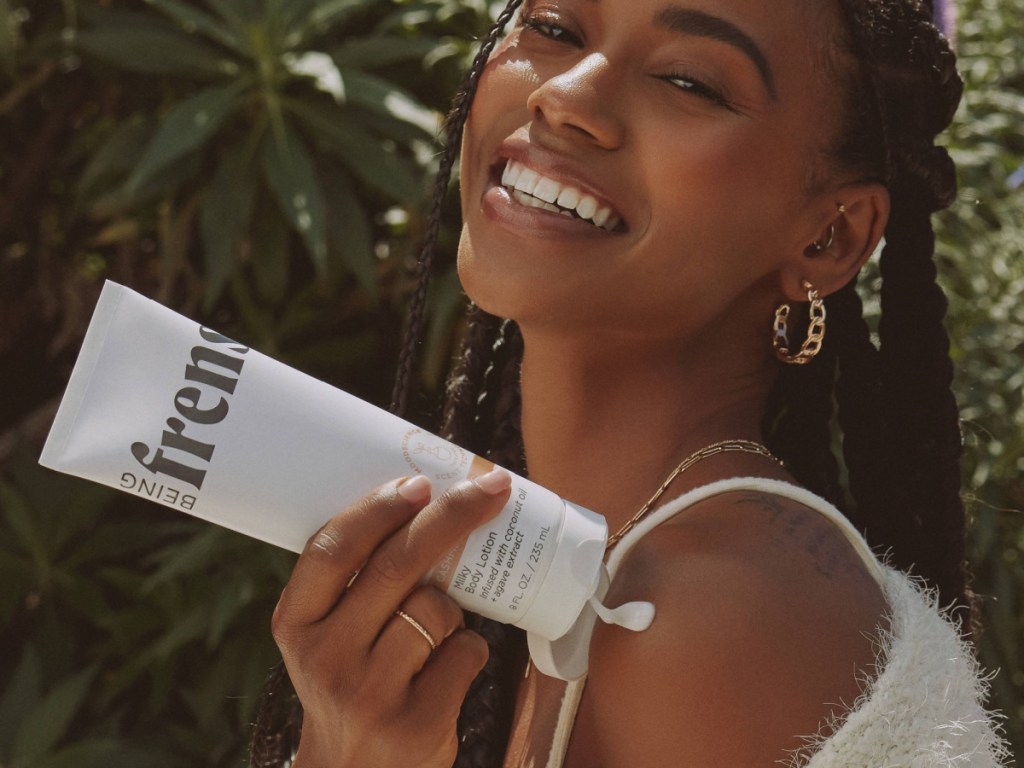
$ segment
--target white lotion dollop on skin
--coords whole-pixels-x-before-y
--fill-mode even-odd
[[[625,603],[615,608],[609,608],[602,604],[596,595],[590,598],[588,602],[602,622],[622,627],[635,632],[644,631],[651,625],[655,616],[655,608],[652,603],[644,601],[634,601]]]

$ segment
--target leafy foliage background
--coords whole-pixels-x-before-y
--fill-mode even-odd
[[[381,405],[388,395],[408,289],[408,268],[423,222],[439,118],[492,11],[482,0],[0,0],[0,765],[8,768],[242,766],[256,693],[276,655],[268,630],[270,612],[293,561],[292,555],[112,491],[42,470],[35,463],[103,279],[113,278],[309,373]],[[1024,224],[1024,0],[962,0],[958,45],[969,90],[948,141],[960,167],[962,193],[939,223],[941,273],[951,298],[950,327],[966,436],[965,487],[971,515],[971,558],[987,621],[981,649],[984,664],[998,670],[992,693],[1018,753],[1024,746]],[[450,258],[439,263],[424,370],[422,411],[427,414],[462,310]],[[456,229],[448,227],[445,252],[452,254]]]

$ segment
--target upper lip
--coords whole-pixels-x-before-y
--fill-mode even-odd
[[[548,177],[564,185],[575,187],[584,193],[593,196],[598,202],[599,207],[609,207],[614,215],[621,220],[620,229],[625,229],[627,220],[620,205],[616,203],[592,181],[586,178],[572,162],[550,153],[534,144],[522,139],[510,138],[505,141],[499,149],[494,168],[499,179],[505,166],[510,160],[521,163],[543,176]]]

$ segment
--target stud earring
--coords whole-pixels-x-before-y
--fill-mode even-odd
[[[826,311],[823,301],[810,282],[805,280],[800,285],[807,293],[810,306],[810,316],[807,337],[796,354],[791,353],[789,347],[787,322],[791,310],[789,304],[783,304],[776,310],[773,331],[773,347],[778,358],[786,363],[800,365],[807,364],[820,352],[826,329]]]

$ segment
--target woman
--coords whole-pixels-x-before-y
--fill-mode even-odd
[[[977,702],[982,686],[954,631],[908,579],[857,548],[824,501],[792,489],[797,483],[843,506],[877,551],[929,581],[942,605],[970,606],[963,568],[963,514],[958,495],[959,436],[928,214],[952,201],[956,185],[949,157],[931,144],[955,111],[962,88],[949,47],[917,0],[847,0],[821,4],[797,0],[530,0],[501,44],[497,38],[520,4],[511,2],[486,42],[454,109],[396,402],[404,403],[443,191],[461,138],[463,228],[458,270],[475,309],[444,417],[447,435],[606,517],[620,544],[608,560],[614,576],[608,603],[651,600],[658,616],[645,633],[600,626],[593,634],[587,683],[571,686],[531,671],[517,631],[464,615],[449,598],[416,582],[447,548],[498,511],[508,496],[509,478],[500,469],[433,500],[425,478],[397,480],[335,517],[307,546],[275,612],[274,631],[304,713],[300,727],[279,675],[253,741],[255,765],[283,765],[297,746],[296,768],[371,766],[567,766],[996,765],[1002,749]],[[881,351],[872,346],[853,282],[884,234]],[[834,393],[852,499],[844,500],[830,444]]]

